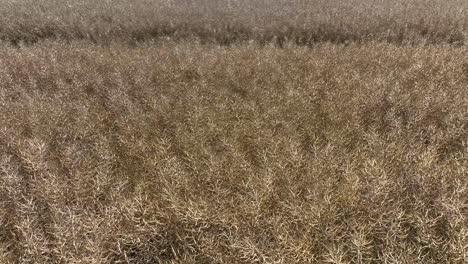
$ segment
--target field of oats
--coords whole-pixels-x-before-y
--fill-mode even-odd
[[[123,0],[105,1],[13,0],[0,3],[0,263],[357,263],[468,263],[468,2],[460,0],[352,0],[348,1],[330,0],[219,0]]]

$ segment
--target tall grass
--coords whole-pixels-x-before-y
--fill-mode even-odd
[[[468,263],[468,60],[468,2],[463,0],[348,0],[255,0],[184,0],[104,0],[13,0],[0,2],[0,263]]]
[[[188,39],[206,43],[226,45],[251,41],[264,45],[270,43],[283,46],[287,43],[293,43],[297,45],[311,46],[318,42],[348,43],[374,40],[402,44],[412,44],[416,43],[433,44],[449,43],[459,45],[465,44],[467,32],[467,1],[461,0],[390,0],[352,0],[348,1],[332,0],[258,0],[254,1],[242,0],[187,0],[183,1],[163,0],[111,0],[104,1],[82,0],[78,1],[64,0],[13,0],[0,3],[0,39],[15,45],[35,43],[44,39],[77,40],[89,40],[101,45],[107,45],[111,42],[124,42],[133,44],[150,40],[171,39],[175,40]]]
[[[0,47],[0,226],[0,263],[13,263],[463,263],[467,262],[468,140],[468,82],[467,49],[449,46],[405,47],[381,43],[351,44],[347,47],[326,44],[310,49],[295,47],[278,48],[241,45],[233,47],[172,43],[133,48],[123,45],[100,47],[90,44],[43,43],[26,48]]]

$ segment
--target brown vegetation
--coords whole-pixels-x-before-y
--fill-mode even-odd
[[[10,0],[0,5],[0,263],[468,263],[468,52],[465,41],[468,34],[468,2],[464,0],[349,0],[271,0],[189,0],[185,1],[119,0]]]
[[[459,45],[464,44],[468,30],[468,2],[464,0],[353,0],[342,1],[338,0],[188,0],[181,1],[167,0],[78,0],[9,0],[0,4],[0,39],[15,45],[30,44],[46,39],[71,41],[76,40],[89,40],[101,45],[107,45],[112,42],[124,42],[132,44],[140,42],[170,38],[174,40],[189,39],[204,43],[213,43],[223,45],[230,45],[245,41],[253,41],[261,45],[272,43],[282,46],[289,41],[297,45],[311,46],[318,42],[344,43],[377,40],[395,43],[449,43]]]
[[[415,263],[464,263],[467,259],[467,178],[468,78],[466,49],[446,47],[402,47],[386,44],[352,45],[347,47],[322,45],[313,49],[240,46],[227,48],[186,44],[163,44],[155,46],[101,48],[88,44],[43,44],[23,49],[0,48],[1,65],[0,204],[2,262],[41,263]]]

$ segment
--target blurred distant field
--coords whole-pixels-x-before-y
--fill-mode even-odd
[[[13,0],[0,3],[0,263],[468,263],[468,93],[467,2],[433,0],[261,1],[175,1],[125,0],[103,1]]]
[[[260,44],[273,43],[281,46],[287,43],[310,46],[318,42],[342,43],[375,40],[396,43],[425,43],[436,44],[447,43],[459,45],[465,43],[468,30],[468,2],[463,0],[350,0],[346,1],[334,0],[187,0],[180,1],[172,0],[105,0],[101,1],[87,0],[11,0],[2,2],[0,10],[0,39],[18,45],[22,43],[34,43],[45,39],[60,40],[90,40],[99,44],[107,44],[111,42],[120,42],[135,43],[168,38],[177,40],[181,39],[225,45],[229,45],[245,41],[253,41]]]

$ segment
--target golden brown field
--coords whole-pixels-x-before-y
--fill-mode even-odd
[[[282,46],[289,42],[304,46],[312,46],[318,42],[346,43],[376,40],[398,44],[419,43],[433,44],[448,43],[461,46],[466,40],[468,32],[468,2],[464,0],[326,0],[98,0],[7,0],[0,3],[0,39],[15,45],[35,43],[45,39],[66,41],[81,40],[88,40],[100,45],[107,45],[113,42],[135,44],[157,39],[188,40],[193,42],[232,45],[248,41],[252,41],[260,45],[271,43]]]
[[[315,1],[168,1],[131,0],[101,1],[15,0],[0,4],[0,237],[0,263],[468,263],[468,50],[465,42],[468,30],[468,2],[416,0]]]

